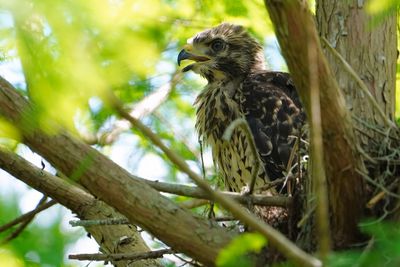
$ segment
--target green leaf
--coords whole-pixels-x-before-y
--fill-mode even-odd
[[[237,237],[227,246],[219,253],[218,257],[216,262],[218,267],[226,267],[230,266],[243,267],[248,267],[254,265],[249,257],[247,257],[247,254],[253,252],[257,253],[267,244],[267,240],[262,235],[255,233],[246,233]]]
[[[246,16],[248,13],[247,7],[244,5],[242,1],[237,1],[225,0],[224,2],[225,6],[225,10],[228,15],[235,16]]]
[[[389,10],[396,10],[396,8],[399,2],[398,0],[372,0],[367,2],[367,6],[366,7],[368,12],[369,12],[372,14],[374,14],[386,12]]]

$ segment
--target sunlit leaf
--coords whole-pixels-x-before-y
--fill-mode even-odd
[[[24,265],[22,260],[20,259],[9,250],[5,248],[1,248],[3,249],[0,249],[0,262],[2,266],[13,267],[23,267]]]
[[[217,260],[217,266],[222,267],[234,266],[241,267],[249,267],[253,265],[250,259],[245,255],[252,252],[258,253],[267,242],[262,235],[254,233],[246,233],[237,237],[227,246],[219,253]]]
[[[0,146],[6,147],[13,150],[19,142],[21,140],[21,136],[19,130],[13,125],[0,117]]]
[[[398,0],[369,0],[371,1],[367,1],[367,6],[366,4],[367,11],[373,14],[381,13],[389,10],[390,9],[395,9],[399,2]]]

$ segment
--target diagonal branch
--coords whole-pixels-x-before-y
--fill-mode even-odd
[[[7,229],[7,226],[14,225],[17,223],[21,223],[20,224],[16,230],[14,231],[8,236],[3,240],[0,243],[2,245],[3,245],[18,237],[20,233],[22,233],[25,228],[32,222],[37,213],[38,213],[49,207],[57,203],[54,201],[50,201],[46,203],[47,197],[48,196],[43,196],[41,200],[39,202],[34,210],[25,214],[21,216],[15,220],[1,227],[3,229]]]
[[[33,217],[42,211],[47,209],[51,207],[57,203],[56,201],[52,200],[49,201],[41,204],[36,207],[35,209],[20,216],[14,220],[1,226],[0,227],[0,232],[2,232],[10,228],[31,218],[32,217]]]
[[[129,113],[132,117],[139,119],[149,115],[155,111],[161,104],[167,100],[169,95],[174,89],[177,83],[182,77],[181,73],[176,71],[171,76],[171,80],[167,83],[161,86],[133,106]],[[131,125],[127,120],[123,119],[115,122],[111,128],[112,130],[108,132],[98,134],[97,136],[92,136],[83,134],[82,137],[86,143],[91,144],[98,144],[102,145],[109,144],[113,143],[120,134],[130,129]]]
[[[83,254],[69,255],[69,259],[81,260],[98,261],[114,261],[129,260],[130,262],[135,261],[137,261],[145,259],[150,259],[161,258],[166,254],[174,254],[173,250],[169,249],[161,249],[159,250],[146,252],[144,253],[130,253],[108,254],[104,254],[100,253],[94,254]]]
[[[324,161],[321,119],[320,89],[319,84],[317,55],[316,50],[318,43],[310,37],[308,45],[309,74],[310,98],[310,108],[311,110],[309,119],[310,129],[310,138],[312,163],[311,166],[311,177],[314,183],[314,190],[316,197],[316,214],[317,228],[319,239],[319,255],[321,260],[325,263],[327,261],[331,246],[329,222],[329,205]],[[308,25],[307,30],[308,34],[312,34],[312,25]]]
[[[275,247],[290,260],[299,266],[321,266],[321,262],[317,259],[303,251],[277,230],[264,222],[263,222],[253,214],[249,213],[245,208],[239,205],[232,199],[222,194],[218,191],[213,190],[207,182],[199,175],[190,169],[189,165],[178,155],[167,147],[158,136],[154,133],[150,129],[135,118],[131,116],[124,110],[119,101],[115,96],[111,96],[115,108],[122,117],[131,122],[133,126],[137,128],[159,148],[164,152],[167,156],[179,169],[185,173],[203,190],[241,221],[265,236],[270,244]]]
[[[80,219],[107,219],[110,217],[123,217],[112,208],[81,189],[64,180],[36,167],[26,160],[12,152],[0,147],[0,167],[18,179],[29,185],[33,188],[44,193],[59,203],[76,213]],[[122,225],[123,226],[103,227],[87,227],[86,229],[96,240],[103,252],[110,253],[125,253],[133,251],[144,252],[150,250],[141,238],[139,233],[135,228]],[[125,236],[136,242],[125,242],[121,245],[120,238]],[[154,260],[149,260],[148,264],[151,266],[162,266]],[[126,267],[126,263],[121,262],[114,265]],[[138,264],[133,266],[143,266]]]
[[[25,98],[21,95],[4,79],[0,78],[0,114],[13,123],[21,132],[25,144],[48,160],[54,166],[73,180],[83,185],[88,191],[116,209],[134,223],[145,229],[175,250],[180,251],[197,260],[209,266],[213,266],[219,251],[229,243],[235,234],[219,226],[210,224],[209,222],[194,215],[189,211],[180,207],[141,181],[135,179],[126,171],[103,155],[95,149],[80,141],[63,131],[57,134],[47,134],[36,128],[33,109]],[[53,130],[55,125],[51,125]]]
[[[354,134],[350,115],[345,105],[344,97],[337,84],[323,55],[313,17],[309,10],[307,1],[293,0],[284,1],[272,0],[264,0],[275,30],[276,35],[303,104],[306,110],[308,118],[312,118],[310,96],[311,95],[308,44],[315,43],[316,68],[318,79],[318,85],[320,89],[321,121],[323,144],[323,153],[327,179],[331,213],[332,236],[335,247],[344,247],[354,242],[358,242],[360,237],[357,225],[362,216],[362,212],[364,204],[364,180],[356,169],[364,170],[362,159],[357,150],[357,141]]]
[[[155,189],[159,191],[178,195],[196,198],[211,200],[211,196],[202,189],[198,187],[176,184],[154,181],[147,180],[142,178],[138,178]],[[243,195],[239,193],[231,192],[221,192],[222,195],[229,197],[242,204],[252,203],[257,205],[274,206],[288,207],[290,205],[291,199],[290,197],[274,196],[267,196],[260,194],[247,195]]]

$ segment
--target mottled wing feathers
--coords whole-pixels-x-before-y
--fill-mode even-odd
[[[295,140],[293,136],[297,136],[305,120],[305,115],[303,111],[293,83],[288,73],[263,71],[251,74],[244,80],[241,90],[240,105],[242,111],[246,117],[254,137],[255,142],[269,178],[272,180],[282,177],[291,153]]]

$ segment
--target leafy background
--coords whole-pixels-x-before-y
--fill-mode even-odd
[[[49,121],[55,120],[75,134],[87,140],[93,140],[114,128],[119,120],[110,106],[107,96],[111,89],[127,107],[133,107],[145,97],[157,91],[179,73],[176,63],[176,56],[189,37],[202,30],[226,21],[243,25],[264,45],[267,62],[270,68],[276,70],[286,70],[263,1],[159,0],[133,1],[129,0],[0,0],[0,73],[38,106],[34,124],[52,133],[58,130],[47,126]],[[63,207],[55,206],[41,213],[17,239],[0,248],[0,263],[10,266],[86,266],[87,262],[80,263],[66,260],[67,253],[96,252],[97,245],[87,237],[82,229],[69,228],[68,221],[75,217]],[[161,137],[174,150],[187,160],[196,171],[200,172],[200,147],[194,131],[194,116],[193,101],[205,81],[189,73],[180,78],[166,100],[153,112],[143,117],[142,121]],[[183,183],[191,183],[166,158],[135,130],[126,129],[111,143],[94,142],[95,147],[132,173],[149,179]],[[42,195],[0,171],[0,225],[34,208]],[[15,128],[0,117],[0,144],[13,148],[21,155],[40,166],[42,160],[26,147],[19,144],[19,134]],[[377,23],[396,10],[397,0],[370,1],[369,10],[377,19]],[[215,172],[209,152],[205,150],[206,177],[213,181]],[[224,253],[221,265],[224,261],[229,263],[229,255],[238,255],[238,246],[233,245]],[[263,244],[259,236],[250,236],[245,243],[249,244],[247,250],[258,250],[250,244]],[[358,254],[334,256],[349,261],[358,261]],[[173,266],[180,261],[174,258],[170,258],[164,263]],[[185,197],[170,196],[176,201],[185,201]],[[154,247],[160,243],[147,237]],[[45,163],[46,169],[54,173],[50,165]],[[199,208],[195,212],[204,213],[205,209]],[[397,104],[396,115],[400,115],[400,109]],[[8,233],[1,233],[0,239],[4,238]],[[89,243],[93,251],[86,251]],[[384,233],[388,228],[380,228]]]

